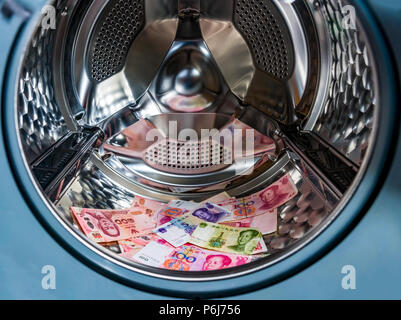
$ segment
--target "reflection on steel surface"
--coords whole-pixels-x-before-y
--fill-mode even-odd
[[[300,102],[305,90],[308,72],[307,45],[299,19],[293,6],[279,1],[265,1],[261,0],[249,1],[226,1],[224,5],[220,2],[206,0],[202,4],[205,15],[200,22],[204,39],[232,92],[239,98],[249,104],[263,109],[266,113],[283,123],[291,123],[296,120],[295,113],[296,106]],[[297,46],[297,50],[293,50],[293,41]],[[292,37],[288,31],[292,31]]]
[[[70,187],[63,197],[59,202],[58,208],[72,221],[70,214],[70,206],[95,208],[106,209],[113,209],[126,208],[130,207],[134,194],[110,179],[90,162],[82,169],[74,183]]]
[[[52,71],[51,67],[53,43],[54,38],[51,30],[38,29],[34,34],[21,71],[18,96],[18,107],[17,111],[19,132],[26,159],[30,163],[38,157],[68,132],[62,115],[54,97]]]
[[[305,174],[304,168],[308,168],[313,175],[312,170],[297,158],[295,154],[287,154],[279,166],[269,174],[269,178],[251,192],[255,192],[285,175],[286,173],[290,173],[299,190],[299,194],[289,202],[279,208],[279,230],[277,235],[264,237],[271,253],[282,250],[300,240],[316,227],[329,218],[332,210],[339,200],[327,187],[325,183],[315,176],[311,176],[317,185],[312,182]],[[109,209],[116,209],[129,207],[136,192],[129,190],[108,177],[90,161],[81,172],[77,179],[59,203],[58,207],[69,218],[69,206]]]
[[[331,34],[333,62],[331,72],[331,79],[329,85],[329,94],[326,101],[321,106],[322,110],[312,130],[336,148],[344,155],[356,164],[361,165],[370,142],[374,123],[374,119],[377,100],[377,81],[372,63],[373,59],[372,54],[366,44],[368,40],[358,19],[356,30],[342,28],[342,20],[344,16],[341,12],[347,1],[329,1],[322,1],[322,10],[328,25]]]

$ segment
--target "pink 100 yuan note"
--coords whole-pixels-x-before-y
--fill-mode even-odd
[[[252,195],[242,198],[228,200],[218,204],[218,205],[223,207],[232,212],[232,216],[227,218],[225,221],[242,219],[264,214],[279,207],[295,197],[299,193],[289,174],[288,174],[283,177],[268,187],[261,191]]]
[[[142,233],[151,233],[154,228],[156,227],[157,223],[157,212],[167,206],[165,204],[157,201],[144,198],[137,196],[136,195],[129,210],[132,215],[135,216],[135,222],[136,220],[138,230]]]
[[[202,202],[203,203],[208,203],[206,202],[213,203],[221,203],[230,200],[235,199],[228,194],[229,193],[223,192],[222,192]]]
[[[171,270],[182,271],[209,271],[218,270],[236,267],[245,264],[249,263],[253,260],[252,256],[229,254],[231,253],[224,253],[207,250],[191,245],[185,245],[174,251],[168,256],[166,258],[161,265],[162,268]]]
[[[148,210],[147,214],[152,216],[156,213],[161,209],[167,206],[166,205],[165,203],[154,200],[153,200],[138,196],[135,196],[132,203],[131,208],[131,209],[135,209],[136,208]]]
[[[221,222],[220,224],[240,228],[256,228],[264,235],[272,234],[277,232],[278,222],[277,209],[274,209],[264,214],[252,217],[242,219],[238,220]]]
[[[179,248],[173,248],[160,242],[151,242],[144,248],[134,255],[133,260],[148,265],[165,269],[179,271],[210,271],[236,267],[253,261],[256,257],[211,251],[188,244],[184,245]]]

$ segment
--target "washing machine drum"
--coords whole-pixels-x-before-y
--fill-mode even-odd
[[[258,273],[260,281],[276,275],[275,267],[282,265],[293,255],[307,250],[310,243],[324,242],[324,231],[339,218],[363,182],[375,154],[382,152],[377,142],[381,131],[380,122],[385,107],[381,102],[385,93],[380,85],[379,58],[375,37],[363,16],[361,7],[348,1],[326,0],[313,1],[249,0],[101,0],[97,1],[53,1],[42,11],[48,13],[55,7],[55,28],[41,16],[24,49],[25,55],[20,64],[15,86],[13,111],[20,154],[23,158],[29,178],[41,200],[32,203],[33,209],[64,245],[73,247],[84,244],[86,252],[76,247],[74,251],[89,263],[92,259],[110,275],[117,274],[120,281],[147,286],[158,286],[161,279],[174,283],[195,281],[198,285],[183,285],[175,290],[197,291],[205,281],[217,285],[229,277],[234,288],[238,280]],[[131,208],[134,199],[146,198],[165,203],[174,200],[201,202],[218,195],[238,199],[255,199],[269,185],[289,182],[296,192],[277,205],[272,214],[277,214],[277,225],[262,237],[267,251],[252,262],[228,269],[209,271],[184,271],[145,265],[124,257],[116,243],[98,244],[84,236],[73,217],[70,208],[118,209]],[[231,140],[223,135],[232,132]],[[55,221],[60,226],[51,228]]]

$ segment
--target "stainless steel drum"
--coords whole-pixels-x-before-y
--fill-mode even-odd
[[[376,58],[363,23],[352,12],[352,0],[104,0],[60,0],[48,2],[56,9],[56,29],[44,28],[39,19],[20,65],[18,89],[15,93],[15,118],[21,151],[28,171],[44,201],[68,231],[106,259],[129,270],[159,278],[193,281],[228,278],[246,274],[271,266],[302,249],[338,217],[362,181],[375,149],[380,115],[385,111],[381,101]],[[229,270],[189,273],[149,268],[117,256],[115,247],[103,248],[84,238],[74,225],[69,210],[71,206],[108,209],[129,207],[134,196],[138,195],[165,202],[175,198],[200,201],[224,191],[238,197],[254,193],[288,173],[300,191],[297,197],[279,208],[279,228],[277,234],[264,237],[270,255],[254,263]],[[197,132],[202,129],[223,128],[232,116],[274,140],[274,147],[264,160],[257,157],[251,162],[235,161],[229,165],[188,166],[183,153],[178,165],[165,169],[170,150],[160,151],[154,144],[143,158],[126,157],[112,148],[126,148],[129,142],[124,132],[145,118],[161,131],[167,130],[169,121],[175,120],[181,129],[190,128]],[[218,158],[230,156],[223,147],[218,147]],[[197,151],[207,150],[210,145],[193,145]],[[251,167],[255,167],[252,174],[243,174]]]

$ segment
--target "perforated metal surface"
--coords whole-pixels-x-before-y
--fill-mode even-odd
[[[292,73],[294,65],[294,54],[291,39],[286,24],[275,5],[269,0],[236,0],[235,5],[234,22],[245,38],[250,46],[256,63],[259,69],[281,80],[288,80]]]
[[[39,28],[34,35],[31,41],[27,55],[22,68],[19,85],[17,113],[19,131],[23,148],[28,162],[32,162],[51,146],[67,133],[67,129],[64,120],[54,96],[52,69],[51,70],[54,39],[54,34],[51,29],[45,29]]]
[[[111,1],[100,20],[95,36],[95,40],[90,55],[90,67],[92,76],[96,81],[100,82],[108,78],[121,70],[124,65],[126,56],[133,41],[143,28],[145,21],[144,0],[120,0],[116,1]]]
[[[150,148],[145,151],[145,160],[150,166],[163,171],[175,173],[201,174],[216,171],[228,166],[232,163],[232,152],[219,143],[211,139],[207,141],[181,142],[173,140],[164,140],[151,146]]]
[[[373,58],[366,45],[367,40],[358,21],[356,30],[342,27],[343,16],[342,9],[349,3],[345,1],[331,1],[321,1],[321,6],[328,24],[331,35],[333,60],[332,73],[330,84],[329,96],[314,129],[316,133],[340,151],[344,155],[358,165],[362,163],[369,144],[373,128],[377,95],[375,91],[376,87],[374,82],[372,64]]]

